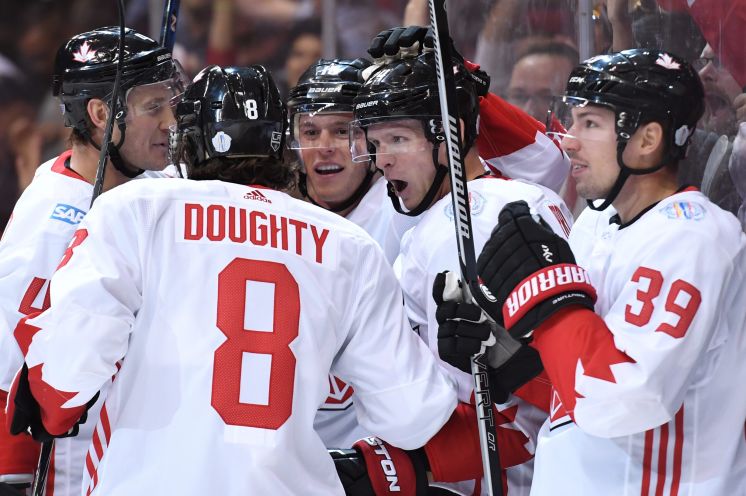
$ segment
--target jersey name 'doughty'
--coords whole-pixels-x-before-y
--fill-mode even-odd
[[[300,256],[311,256],[319,265],[323,263],[324,247],[330,231],[302,221],[258,210],[249,210],[245,208],[215,204],[184,203],[183,240],[187,241],[249,243],[256,246],[269,247],[295,253]]]
[[[73,225],[77,225],[82,221],[86,214],[86,212],[70,205],[60,203],[55,206],[51,215],[50,218]]]

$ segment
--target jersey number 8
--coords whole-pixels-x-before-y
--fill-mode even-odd
[[[236,258],[221,271],[218,279],[217,326],[228,339],[215,350],[214,359],[211,405],[227,424],[268,429],[278,429],[291,416],[296,359],[289,345],[298,336],[300,312],[299,288],[295,279],[284,264],[274,262]],[[245,353],[269,355],[271,360],[267,404],[257,404],[241,402],[241,371]],[[244,328],[245,310],[261,312],[267,310],[247,300],[246,285],[247,281],[253,281],[274,284],[273,329],[253,330]]]

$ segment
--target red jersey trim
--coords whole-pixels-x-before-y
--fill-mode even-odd
[[[53,173],[54,172],[71,178],[80,180],[90,184],[88,181],[76,172],[71,169],[65,168],[65,162],[70,158],[72,154],[72,150],[67,150],[58,156],[58,157],[53,164],[51,169]]]

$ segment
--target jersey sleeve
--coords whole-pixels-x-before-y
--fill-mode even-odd
[[[544,125],[520,109],[508,103],[490,92],[487,96],[480,98],[480,124],[477,142],[480,157],[492,168],[511,178],[522,179],[542,185],[558,193],[569,172],[569,159],[556,144],[545,133]]]
[[[422,446],[445,424],[456,406],[455,386],[439,369],[433,356],[408,324],[402,303],[402,293],[393,272],[380,251],[371,245],[360,253],[361,267],[357,273],[360,289],[350,313],[351,317],[350,331],[334,364],[334,372],[352,385],[355,391],[358,422],[368,431],[403,449],[414,449]]]
[[[13,218],[0,242],[0,307],[0,390],[8,391],[10,383],[23,361],[23,356],[13,337],[13,332],[20,319],[28,315],[45,309],[49,303],[49,281],[85,211],[69,204],[74,202],[62,200],[58,203],[33,196],[37,192],[32,190],[15,206]]]
[[[126,354],[131,327],[141,303],[141,272],[138,260],[143,253],[136,227],[143,227],[141,221],[134,221],[133,202],[114,201],[113,192],[101,196],[74,236],[63,257],[51,283],[51,307],[23,324],[37,329],[29,346],[26,359],[29,370],[29,382],[33,393],[40,405],[45,426],[50,433],[64,433],[76,422],[85,405],[117,371],[117,363]]]
[[[580,308],[565,309],[546,321],[534,333],[534,345],[539,351],[546,370],[566,410],[582,430],[599,437],[617,437],[642,432],[673,420],[689,387],[706,377],[718,356],[713,351],[726,344],[726,333],[743,327],[743,322],[727,322],[730,305],[742,305],[745,292],[743,288],[745,251],[743,239],[735,256],[691,229],[687,232],[676,231],[649,238],[644,255],[633,263],[621,261],[623,267],[609,267],[608,272],[622,270],[624,283],[616,298],[602,315]],[[698,261],[706,261],[706,269]]]

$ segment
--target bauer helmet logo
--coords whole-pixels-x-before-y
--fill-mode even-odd
[[[78,62],[85,63],[89,62],[95,59],[97,55],[97,51],[90,48],[88,41],[85,41],[73,55],[73,60]]]

